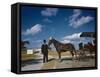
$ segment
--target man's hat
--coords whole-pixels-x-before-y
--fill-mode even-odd
[[[46,40],[43,40],[44,43],[46,43]]]

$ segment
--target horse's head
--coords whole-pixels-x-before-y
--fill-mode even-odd
[[[49,47],[53,42],[53,37],[50,37],[48,43]]]

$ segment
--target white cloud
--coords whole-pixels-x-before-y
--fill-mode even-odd
[[[52,23],[52,21],[50,19],[46,18],[43,20],[43,22],[48,23]]]
[[[72,14],[69,18],[69,25],[73,27],[73,28],[77,28],[83,25],[88,23],[93,20],[93,17],[89,16],[81,16],[81,12],[82,14],[81,10],[77,9],[74,9],[73,12],[73,16]]]
[[[77,9],[74,9],[73,11],[73,15],[72,15],[69,17],[71,22],[78,18],[78,17],[81,13],[81,10]]]
[[[71,43],[71,41],[66,39],[67,40],[63,40],[60,42],[65,43]]]
[[[79,33],[75,33],[71,35],[68,35],[62,38],[62,39],[67,40],[71,40],[72,41],[81,39],[80,38],[81,32]]]
[[[44,16],[50,17],[51,16],[56,16],[56,15],[58,11],[58,9],[56,8],[46,8],[46,9],[41,11],[41,14]]]
[[[24,33],[23,31],[23,35],[34,35],[42,31],[42,25],[41,24],[37,24],[33,26],[29,29],[27,29]]]
[[[78,21],[77,19],[75,28],[79,27],[79,26],[87,23],[91,21],[92,19],[93,21],[93,17],[88,16],[84,17],[85,16],[81,17]]]
[[[73,43],[78,41],[79,43],[80,39],[81,32],[79,33],[75,33],[71,35],[68,35],[62,38],[61,42],[64,43]]]

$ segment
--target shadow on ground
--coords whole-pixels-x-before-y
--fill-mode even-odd
[[[32,60],[22,61],[21,63],[21,67],[28,66],[26,65],[36,64],[43,63],[43,59],[30,59]],[[53,58],[51,59],[47,60],[50,61],[54,60],[54,58]]]

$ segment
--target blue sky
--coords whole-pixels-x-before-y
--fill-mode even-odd
[[[22,34],[21,32],[22,36],[22,40],[26,40],[30,42],[29,46],[28,44],[27,47],[28,48],[40,48],[43,40],[45,39],[48,40],[50,36],[51,36],[59,41],[63,43],[73,43],[76,47],[77,45],[80,41],[80,37],[78,36],[82,33],[80,32],[94,32],[95,30],[95,12],[94,10],[90,10],[76,9],[78,8],[72,9],[66,8],[62,9],[62,8],[39,7],[35,7],[23,6],[21,9],[21,24]],[[81,38],[81,40],[85,43],[89,42],[93,38]]]

